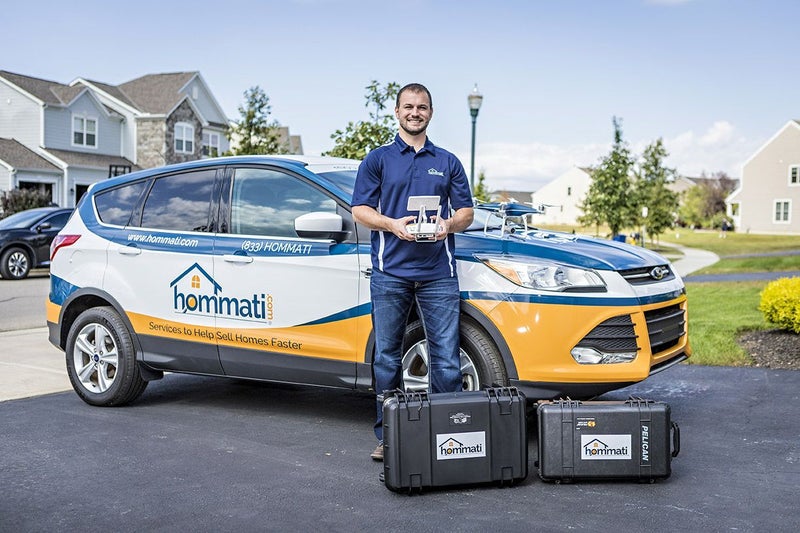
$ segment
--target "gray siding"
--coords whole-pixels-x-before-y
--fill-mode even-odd
[[[212,97],[207,91],[204,85],[199,78],[195,78],[187,87],[186,93],[206,120],[213,123],[226,124],[227,120],[225,116],[221,115],[216,105],[214,105]],[[196,87],[198,98],[196,99],[192,98]]]
[[[95,94],[100,101],[113,108],[118,112],[124,115],[126,120],[121,122],[120,128],[121,132],[121,153],[117,154],[130,160],[137,164],[136,129],[136,120],[134,114],[121,108],[119,103],[109,98],[101,92]]]
[[[734,200],[740,202],[741,231],[751,231],[757,233],[800,233],[800,186],[789,186],[789,166],[800,165],[800,126],[789,125],[749,161],[744,165],[741,189]],[[775,200],[791,200],[790,223],[773,223]]]
[[[27,146],[40,146],[40,105],[11,87],[4,81],[0,80],[0,105],[3,109],[0,113],[0,137],[14,139]]]
[[[88,94],[84,94],[67,108],[47,108],[46,115],[45,148],[77,151],[108,155],[120,155],[121,137],[120,119],[116,116],[109,116]],[[74,115],[80,115],[97,121],[97,148],[87,147],[72,144],[72,120]]]

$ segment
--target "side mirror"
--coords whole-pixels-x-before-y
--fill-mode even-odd
[[[36,229],[37,233],[41,233],[41,232],[46,230],[51,229],[52,226],[50,222],[44,222],[36,227]]]
[[[312,212],[297,217],[294,221],[294,227],[297,234],[300,238],[323,239],[333,240],[340,242],[346,238],[349,233],[348,231],[343,231],[343,219],[339,214],[324,212]]]

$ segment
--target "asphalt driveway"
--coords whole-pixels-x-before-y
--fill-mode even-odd
[[[654,484],[618,482],[559,485],[540,482],[533,465],[536,458],[535,432],[530,431],[530,474],[526,482],[510,488],[488,487],[434,491],[412,497],[391,493],[378,480],[379,464],[370,461],[373,400],[370,394],[177,375],[152,383],[140,400],[127,408],[92,408],[69,392],[0,403],[0,530],[5,531],[311,531],[687,531],[799,531],[797,496],[800,485],[800,372],[749,368],[727,368],[680,365],[637,385],[605,396],[621,400],[632,394],[668,402],[682,431],[682,452],[673,462],[673,477]]]

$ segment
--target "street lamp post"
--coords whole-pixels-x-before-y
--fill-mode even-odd
[[[474,195],[475,181],[475,141],[476,121],[483,99],[483,95],[478,92],[477,82],[468,96],[468,102],[472,123],[471,157],[470,178],[470,183]]]

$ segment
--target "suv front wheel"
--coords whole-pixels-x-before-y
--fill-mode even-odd
[[[462,388],[466,391],[478,390],[496,385],[505,386],[508,382],[507,374],[500,354],[490,338],[470,321],[462,319],[460,325],[460,365],[462,373]],[[429,383],[428,366],[428,348],[422,323],[418,320],[408,325],[405,333],[402,366],[403,390],[426,391]]]
[[[98,307],[89,309],[80,314],[69,330],[66,347],[66,364],[70,380],[75,391],[86,403],[97,406],[120,406],[132,402],[143,392],[147,385],[141,376],[131,335],[118,313],[111,307]]]

